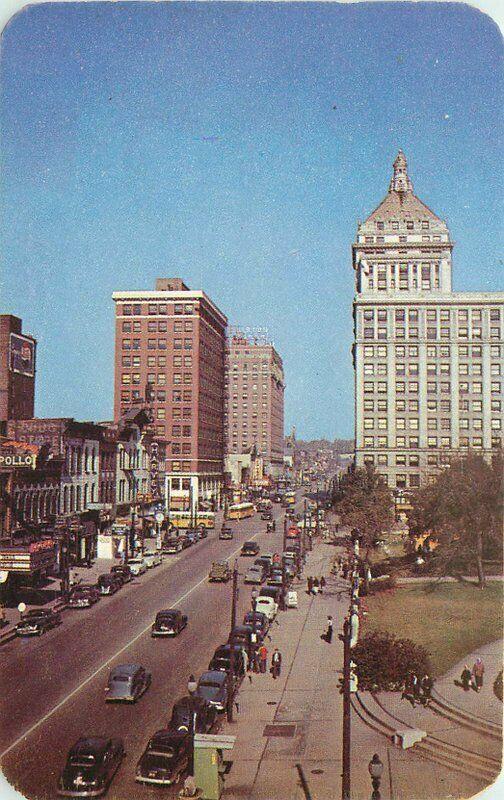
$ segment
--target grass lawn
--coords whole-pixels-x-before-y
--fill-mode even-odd
[[[475,586],[448,583],[438,585],[432,591],[432,584],[419,584],[409,587],[400,587],[392,591],[363,598],[369,611],[363,622],[362,634],[377,629],[388,630],[400,638],[408,638],[425,647],[430,654],[434,676],[440,676],[459,661],[482,645],[500,639],[503,631],[503,587],[501,582],[492,582],[483,591]]]

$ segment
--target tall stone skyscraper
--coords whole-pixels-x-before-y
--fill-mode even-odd
[[[404,155],[400,150],[393,165],[393,174],[387,195],[366,220],[358,225],[356,240],[352,247],[356,284],[354,304],[355,434],[357,467],[371,461],[393,489],[414,489],[456,455],[470,447],[489,456],[502,445],[503,411],[502,385],[504,293],[452,292],[452,242],[447,224],[415,195]]]

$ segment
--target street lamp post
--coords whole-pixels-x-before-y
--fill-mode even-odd
[[[226,713],[228,722],[233,722],[233,708],[235,689],[235,651],[234,642],[230,641],[230,667],[227,678],[227,696]],[[235,558],[232,579],[232,595],[231,618],[231,632],[234,630],[236,623],[237,599],[238,595],[238,562]]]
[[[369,763],[368,768],[371,778],[373,790],[371,800],[380,800],[381,796],[379,789],[380,787],[384,766],[377,753],[375,753]]]
[[[196,711],[194,705],[194,695],[197,688],[197,683],[194,675],[191,674],[188,681],[187,687],[190,700],[190,726],[189,733],[191,742],[190,747],[188,769],[188,774],[194,777],[194,743],[195,731],[195,721]]]
[[[343,634],[339,636],[344,645],[343,672],[343,732],[342,755],[342,800],[350,800],[351,792],[350,764],[351,758],[351,705],[350,682],[351,673],[350,656],[351,624],[347,617],[343,626]]]

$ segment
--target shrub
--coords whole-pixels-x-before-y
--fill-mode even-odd
[[[358,679],[359,689],[366,691],[398,691],[402,689],[409,673],[413,672],[420,677],[431,672],[429,656],[425,648],[407,639],[399,639],[387,631],[378,630],[369,633],[353,648],[351,657],[355,665],[355,673]]]

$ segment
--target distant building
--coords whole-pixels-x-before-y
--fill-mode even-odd
[[[404,155],[400,150],[393,166],[393,175],[386,197],[365,221],[359,224],[353,250],[353,263],[356,279],[354,306],[355,343],[354,347],[356,466],[371,462],[396,490],[415,489],[458,454],[470,448],[489,456],[502,446],[503,410],[502,378],[503,358],[503,293],[452,292],[452,243],[447,225],[414,194]]]
[[[22,320],[16,316],[5,314],[0,316],[0,431],[5,428],[5,422],[10,419],[28,419],[34,416],[36,349],[36,340],[31,336],[22,333]]]
[[[116,422],[130,409],[138,405],[148,405],[153,417],[151,429],[155,440],[163,443],[163,456],[166,449],[166,477],[167,499],[172,508],[187,508],[198,501],[219,504],[224,472],[224,441],[223,424],[224,402],[224,353],[227,318],[203,291],[190,290],[180,278],[157,279],[155,290],[117,292],[113,294],[116,315],[115,384],[114,414]]]
[[[283,471],[284,447],[284,374],[282,360],[271,343],[237,334],[228,339],[226,351],[226,395],[225,430],[227,445],[227,452],[231,455],[251,452],[254,447],[263,461],[265,473],[274,476],[279,475]]]

